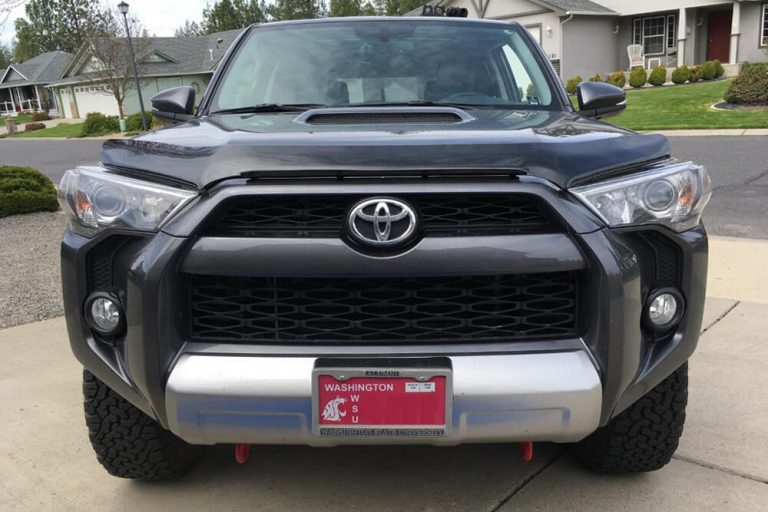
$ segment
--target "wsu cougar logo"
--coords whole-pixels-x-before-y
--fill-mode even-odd
[[[323,420],[337,422],[341,421],[341,418],[346,416],[347,412],[339,409],[340,405],[344,404],[346,402],[346,398],[337,397],[329,401],[325,406],[322,413]]]

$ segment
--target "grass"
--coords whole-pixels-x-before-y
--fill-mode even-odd
[[[628,106],[625,112],[606,121],[610,123],[636,130],[712,129],[729,129],[768,128],[768,110],[736,111],[721,111],[710,109],[711,105],[722,101],[732,80],[717,81],[649,89],[627,90],[627,100]]]
[[[53,127],[29,132],[24,132],[22,131],[10,137],[13,138],[31,138],[42,137],[77,138],[82,136],[83,122],[71,124],[67,123],[61,123]]]
[[[21,114],[15,117],[6,117],[0,116],[0,126],[5,126],[5,121],[8,119],[12,119],[16,120],[17,124],[21,124],[26,123],[31,121],[31,114]]]

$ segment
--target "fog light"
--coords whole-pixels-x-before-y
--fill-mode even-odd
[[[99,334],[110,336],[116,335],[123,328],[124,320],[122,310],[117,299],[105,293],[97,293],[92,295],[86,303],[85,313],[85,317],[90,327]]]
[[[683,311],[683,303],[682,296],[675,290],[660,290],[650,295],[646,310],[646,319],[649,327],[659,331],[669,329],[673,327],[679,322],[682,317]]]

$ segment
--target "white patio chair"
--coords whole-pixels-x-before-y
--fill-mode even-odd
[[[629,59],[630,64],[629,68],[630,72],[634,67],[640,66],[641,67],[645,67],[645,63],[644,50],[642,45],[636,44],[627,46],[627,51]]]

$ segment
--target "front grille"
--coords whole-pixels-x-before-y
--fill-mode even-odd
[[[249,196],[232,200],[214,216],[213,220],[204,231],[204,235],[238,237],[327,238],[340,237],[344,229],[346,212],[364,196]],[[472,195],[455,196],[451,195],[403,195],[396,196],[410,203],[420,216],[423,236],[486,236],[558,232],[557,225],[544,212],[541,206],[531,198],[521,195],[516,196]]]
[[[116,235],[108,238],[100,243],[89,252],[88,257],[88,274],[89,288],[91,291],[98,290],[106,290],[111,288],[116,285],[113,281],[114,275],[113,269],[114,265],[114,261],[118,252],[130,239],[126,236]]]
[[[646,265],[645,280],[647,285],[655,289],[666,287],[680,288],[681,284],[682,272],[682,256],[680,248],[669,238],[655,231],[646,231],[638,233],[637,237],[640,243],[640,257]]]
[[[192,339],[211,339],[238,342],[328,344],[372,343],[485,342],[575,336],[577,328],[577,276],[572,272],[543,274],[488,276],[373,278],[225,278],[206,276],[190,276]]]

